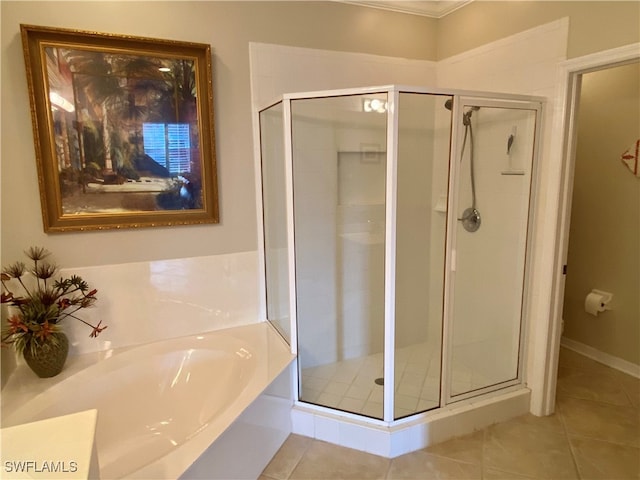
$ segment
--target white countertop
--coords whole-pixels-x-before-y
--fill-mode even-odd
[[[8,480],[13,479],[63,479],[67,480],[99,478],[99,468],[94,438],[97,420],[97,410],[88,410],[72,414],[0,429],[0,478]]]

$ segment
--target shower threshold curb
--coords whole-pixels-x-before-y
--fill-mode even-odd
[[[506,421],[529,412],[531,391],[527,388],[520,387],[516,389],[482,398],[477,397],[455,403],[442,408],[397,421],[391,424],[366,418],[356,415],[301,403],[296,403],[291,412],[293,433],[389,458],[393,458],[457,437],[469,434],[493,424]]]

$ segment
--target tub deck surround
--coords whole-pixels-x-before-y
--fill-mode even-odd
[[[98,410],[96,437],[101,478],[177,478],[205,451],[293,360],[289,347],[267,322],[255,324],[162,341],[136,347],[71,358],[62,375],[41,383],[21,365],[12,376],[3,392],[3,426],[6,427],[94,408]]]

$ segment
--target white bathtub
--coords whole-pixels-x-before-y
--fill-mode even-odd
[[[90,409],[98,409],[96,440],[101,478],[143,478],[166,479],[179,477],[263,391],[293,359],[288,347],[266,322],[204,334],[173,339],[118,351],[88,367],[76,372],[72,369],[73,357],[58,381],[33,397],[32,390],[21,383],[10,403],[20,408],[3,407],[3,427]],[[13,377],[3,392],[11,392]],[[17,395],[31,399],[25,402],[18,400]],[[23,377],[33,380],[28,372],[22,372]]]

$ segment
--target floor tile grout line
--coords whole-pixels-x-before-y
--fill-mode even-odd
[[[393,461],[395,457],[391,458],[389,458],[389,462],[388,460],[386,471],[384,476],[384,480],[390,480],[390,478],[392,466]]]
[[[573,400],[584,401],[582,402],[587,402],[592,405],[596,405],[609,408],[618,409],[624,409],[635,410],[640,413],[640,407],[636,407],[632,405],[618,405],[600,401],[595,399],[591,399],[562,395],[558,397],[558,399],[569,398]]]
[[[568,429],[564,415],[561,409],[556,407],[556,411],[558,415],[561,424],[563,428],[564,436],[568,445],[574,467],[579,479],[583,478],[577,461],[574,447],[571,441]]]
[[[584,397],[573,394],[568,394],[563,392],[559,392],[557,396],[559,398],[570,398],[580,400],[584,400],[593,402],[601,404],[607,406],[629,408],[638,408],[631,403],[622,405],[597,399],[589,398]]]
[[[571,443],[571,438],[576,438],[576,439],[592,441],[603,443],[616,447],[632,448],[640,451],[640,445],[636,446],[637,445],[632,445],[625,443],[615,442],[610,440],[606,440],[599,437],[593,437],[577,434],[572,434],[570,433],[566,435]]]
[[[619,374],[615,374],[611,376],[613,376],[619,386],[626,396],[631,406],[638,408],[640,408],[640,404],[634,404],[634,400],[638,400],[638,398],[633,398],[632,395],[627,388]],[[621,373],[637,380],[640,382],[640,378],[637,378],[627,374],[625,372],[621,372]]]
[[[260,476],[270,480],[281,480],[277,478],[267,474],[263,473],[261,473]],[[287,480],[289,479],[289,476],[287,476]]]
[[[482,467],[482,462],[479,464],[475,462],[464,460],[441,454],[427,451],[428,447],[423,449],[417,450],[415,451],[421,451],[428,455],[442,459],[444,459],[468,465],[473,465]],[[408,454],[415,453],[410,451]]]
[[[591,375],[596,374],[601,375],[614,383],[627,401],[627,405],[622,405],[602,400],[592,399],[581,397],[563,392],[558,392],[559,396],[561,397],[565,396],[575,398],[595,401],[609,405],[620,406],[627,406],[636,407],[633,402],[634,400],[621,379],[619,374],[629,375],[613,368],[612,367],[610,372],[596,372],[584,370],[569,366],[563,366],[560,368],[573,370],[583,374]]]
[[[481,478],[484,479],[485,473],[485,458],[486,442],[487,432],[489,427],[485,427],[482,431],[482,435],[481,456]]]
[[[311,447],[312,444],[315,440],[315,438],[310,441],[309,441],[306,447],[303,451],[299,458],[292,468],[288,475],[286,480],[290,480],[294,472]]]

